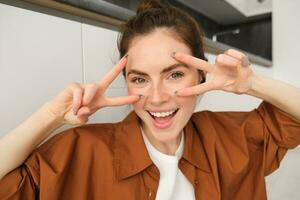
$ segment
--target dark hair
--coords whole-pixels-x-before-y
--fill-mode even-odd
[[[197,23],[192,17],[178,9],[166,3],[163,3],[157,0],[142,0],[138,7],[136,15],[127,21],[122,27],[121,34],[119,38],[118,45],[120,57],[123,57],[127,52],[131,43],[135,37],[150,34],[158,28],[167,28],[174,33],[178,40],[184,43],[189,47],[191,51],[193,56],[205,60],[207,60],[204,55],[203,42],[203,33]],[[205,82],[205,76],[203,71],[199,70],[199,72],[202,77],[202,82]],[[122,73],[125,77],[125,68]]]

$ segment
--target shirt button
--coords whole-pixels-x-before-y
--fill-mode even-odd
[[[152,196],[152,192],[150,190],[148,193],[148,197],[151,198]]]
[[[199,183],[198,179],[195,179],[194,183],[196,184],[194,185],[198,185]]]

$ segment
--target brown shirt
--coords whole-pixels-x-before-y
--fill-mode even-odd
[[[91,124],[67,130],[51,139],[33,152],[24,164],[10,173],[0,181],[0,199],[27,199],[58,200],[91,200],[95,199],[122,200],[134,200],[155,199],[157,189],[159,181],[159,171],[149,157],[139,127],[139,119],[133,111],[124,121],[114,124]],[[266,199],[265,177],[279,167],[280,162],[288,149],[296,147],[300,142],[300,123],[295,120],[282,111],[264,101],[258,108],[250,112],[219,112],[203,111],[195,113],[184,128],[185,140],[183,155],[179,163],[179,167],[182,172],[192,184],[194,188],[196,199],[215,200],[221,199],[226,200],[262,200]]]

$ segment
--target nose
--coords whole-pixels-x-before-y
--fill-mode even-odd
[[[150,93],[149,91],[148,101],[153,105],[158,106],[164,103],[169,101],[171,95],[169,93],[168,89],[161,84],[158,84],[152,87]]]

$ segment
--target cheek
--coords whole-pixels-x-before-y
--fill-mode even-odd
[[[127,87],[128,95],[138,95],[143,94],[144,96],[142,89],[143,88],[136,88],[131,86],[127,84]],[[134,110],[135,110],[138,114],[139,110],[143,109],[144,105],[144,100],[142,99],[137,102],[132,104]]]
[[[197,69],[195,72],[191,74],[189,81],[188,85],[189,83],[189,87],[190,86],[196,85],[200,83],[200,78],[201,80],[199,72],[198,71]]]
[[[175,97],[176,99],[177,104],[181,106],[180,107],[189,112],[193,112],[196,106],[197,98],[196,96],[190,96],[188,97]]]
[[[197,96],[193,95],[195,96],[181,97],[175,96],[175,97],[176,100],[179,106],[180,104],[182,108],[188,112],[193,112],[196,106],[197,100]],[[199,81],[199,77],[197,76],[193,76],[194,74],[184,79],[179,83],[175,86],[173,88],[174,91],[177,90],[184,88],[191,87],[197,85]]]
[[[134,88],[130,87],[131,86],[127,84],[127,87],[128,95],[138,94],[137,93],[136,94]]]
[[[169,86],[168,87],[168,89],[173,91],[174,92],[181,89],[189,87],[194,86],[197,84],[198,84],[198,77],[193,76],[190,76],[186,77],[182,79],[175,82],[173,82],[165,85]]]
[[[142,95],[147,96],[147,91],[150,90],[146,88],[148,87],[136,87],[130,84],[127,84],[127,87],[128,95]]]

